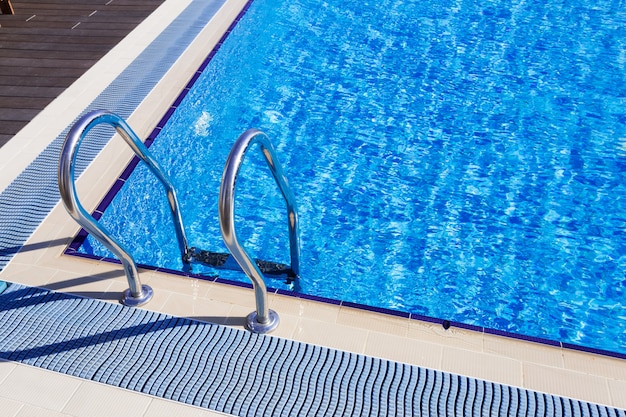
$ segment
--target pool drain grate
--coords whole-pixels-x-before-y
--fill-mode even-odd
[[[316,415],[373,415],[414,416],[420,415],[579,416],[626,416],[626,411],[423,368],[249,332],[100,301],[10,283],[0,299],[0,358],[26,364],[155,396],[241,416]]]

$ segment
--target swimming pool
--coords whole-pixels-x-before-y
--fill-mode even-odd
[[[301,291],[319,296],[413,313],[626,354],[623,159],[626,153],[624,11],[613,3],[495,2],[478,5],[452,2],[423,3],[386,1],[382,3],[298,1],[286,5],[256,0],[165,124],[151,148],[177,185],[191,245],[223,252],[217,217],[217,198],[223,165],[234,139],[252,125],[266,131],[274,144],[299,202],[302,248]],[[99,220],[128,246],[138,262],[173,269],[182,269],[173,226],[161,191],[155,179],[139,166]],[[282,262],[289,261],[283,202],[260,160],[251,155],[246,158],[238,186],[239,233],[255,257]],[[194,272],[247,282],[240,272],[195,268]],[[89,239],[84,251],[106,257],[107,251]],[[270,287],[291,288],[280,280],[270,280]]]

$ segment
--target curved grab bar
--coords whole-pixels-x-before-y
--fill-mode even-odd
[[[176,227],[179,242],[184,261],[187,257],[189,250],[183,226],[178,202],[174,188],[157,163],[151,156],[146,147],[123,119],[112,113],[102,110],[95,110],[84,115],[72,126],[65,139],[60,158],[58,176],[59,190],[66,209],[72,218],[117,256],[122,262],[129,285],[129,289],[123,295],[121,300],[124,305],[137,306],[147,303],[152,298],[152,290],[149,286],[141,284],[135,262],[125,249],[84,209],[78,199],[74,178],[75,163],[79,147],[86,134],[95,126],[104,123],[112,125],[139,158],[143,160],[164,185]]]
[[[286,202],[288,214],[291,264],[291,268],[297,280],[299,276],[299,257],[298,222],[294,196],[283,173],[274,149],[266,134],[257,129],[249,129],[238,138],[232,148],[225,165],[220,189],[219,206],[219,212],[220,226],[223,239],[227,247],[235,259],[252,282],[254,287],[256,303],[256,311],[247,316],[247,327],[252,331],[258,333],[265,333],[274,329],[278,325],[279,317],[274,311],[268,309],[267,302],[267,289],[258,266],[251,259],[244,248],[239,244],[234,227],[234,193],[237,176],[244,157],[251,145],[258,143],[273,176]]]

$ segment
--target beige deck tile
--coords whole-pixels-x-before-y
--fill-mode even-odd
[[[164,307],[168,300],[170,296],[174,294],[172,292],[164,290],[155,290],[153,287],[153,295],[152,299],[145,304],[139,307],[148,311],[161,312],[166,313]],[[111,286],[109,290],[120,294],[128,288],[128,283],[120,283],[116,281]],[[112,290],[115,289],[116,291]]]
[[[382,333],[399,336],[406,337],[408,333],[409,319],[389,315],[381,314],[353,308],[342,306],[339,311],[337,323],[346,325],[352,327],[366,329]]]
[[[449,347],[443,347],[442,370],[481,379],[502,383],[514,386],[522,386],[522,362],[515,360],[498,356]]]
[[[55,291],[69,293],[85,297],[93,298],[108,301],[116,301],[120,299],[120,294],[115,292],[109,291],[112,282],[112,278],[117,275],[117,271],[112,271],[100,274],[96,274],[84,273],[84,274],[64,272],[65,273],[55,275],[58,279],[53,282],[48,282],[44,287]]]
[[[618,380],[608,380],[609,391],[611,398],[613,406],[622,408],[626,410],[626,381]]]
[[[322,303],[280,294],[269,294],[269,307],[280,314],[287,314],[299,317],[308,317],[329,323],[336,323],[339,312],[339,306],[337,305]]]
[[[567,349],[563,349],[564,367],[582,373],[614,379],[626,381],[626,360],[597,355]],[[626,390],[624,395],[626,398]]]
[[[484,352],[515,359],[555,367],[563,367],[563,350],[559,347],[550,346],[538,343],[527,342],[488,334],[484,334]]]
[[[231,304],[203,298],[194,297],[177,293],[172,293],[169,297],[166,302],[160,310],[167,313],[175,316],[192,318],[213,323],[223,323],[228,316],[232,308]]]
[[[244,330],[247,316],[252,312],[256,310],[254,306],[248,307],[235,304],[231,304],[231,308],[228,314],[223,323],[218,323],[231,327]]]
[[[10,282],[18,283],[35,287],[42,287],[49,282],[53,282],[56,281],[55,277],[60,271],[51,268],[34,265],[30,265],[11,261],[0,274],[0,279]]]
[[[269,335],[288,339],[292,339],[295,332],[298,327],[299,321],[299,317],[287,314],[285,314],[281,311],[277,311],[280,321],[278,327],[272,331]]]
[[[41,257],[37,260],[37,264],[53,269],[66,272],[71,275],[79,273],[88,274],[95,270],[98,264],[98,261],[76,257],[63,255],[63,252],[66,246],[55,246],[42,250]],[[19,263],[26,263],[24,256],[18,255],[13,260]]]
[[[545,366],[531,363],[523,363],[523,369],[524,387],[530,389],[568,397],[581,400],[590,401],[603,404],[611,404],[611,399],[609,393],[607,379],[593,376]]]
[[[79,380],[49,371],[38,368],[26,366],[17,366],[0,385],[0,391],[3,397],[24,403],[51,410],[61,412],[74,393],[78,388],[80,384]]]
[[[363,353],[367,340],[367,331],[365,330],[343,325],[330,325],[321,321],[305,318],[300,318],[298,325],[294,333],[294,339],[302,342],[344,350],[357,353]]]
[[[406,338],[383,333],[373,332],[369,332],[366,346],[364,352],[367,355],[401,362],[409,364],[431,368],[438,368],[441,364],[443,350],[441,345],[415,340],[407,340]]]
[[[29,405],[27,404],[19,411],[15,417],[75,417],[68,414],[63,413]]]
[[[408,331],[408,337],[412,339],[433,343],[449,345],[463,349],[479,352],[483,352],[483,333],[452,327],[446,330],[441,325],[417,320],[409,320]]]
[[[76,417],[107,417],[111,416],[142,417],[145,413],[152,399],[148,396],[106,385],[92,382],[81,384],[67,404],[61,411]]]
[[[23,248],[21,252],[28,251],[30,260],[36,262],[38,259],[38,250],[44,250],[50,248],[55,248],[61,251],[70,243],[71,235],[67,231],[79,231],[73,219],[67,214],[63,208],[60,208],[51,212],[35,231],[29,241],[28,245]]]
[[[164,290],[193,297],[202,298],[207,298],[210,288],[210,283],[198,279],[186,277],[178,275],[172,275],[150,271],[143,271],[141,274],[142,283],[143,282],[149,285],[154,289]]]
[[[14,362],[7,361],[0,359],[0,384],[7,378],[9,374],[15,370],[17,366]]]
[[[70,242],[70,240],[65,237],[57,235],[55,236],[50,235],[45,236],[46,231],[44,230],[51,228],[47,222],[45,228],[41,233],[36,232],[26,244],[21,248],[19,253],[15,255],[11,262],[26,263],[33,264],[45,262],[46,264],[49,259],[56,259]],[[51,227],[56,230],[56,225]]]
[[[218,283],[212,283],[208,292],[207,297],[214,300],[247,307],[251,311],[255,309],[255,295],[253,289]]]
[[[154,398],[148,408],[143,417],[221,417],[228,416],[230,415],[218,412],[178,403],[171,401]]]
[[[0,412],[3,417],[13,417],[17,416],[19,411],[24,407],[24,404],[21,402],[2,397],[0,393]]]

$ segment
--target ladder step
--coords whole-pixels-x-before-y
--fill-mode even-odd
[[[241,267],[229,253],[224,253],[201,250],[195,248],[191,248],[190,253],[190,261],[200,263],[215,268],[241,271]],[[258,259],[254,259],[256,264],[264,275],[275,276],[286,276],[289,281],[295,279],[296,275],[289,265],[275,262]]]

